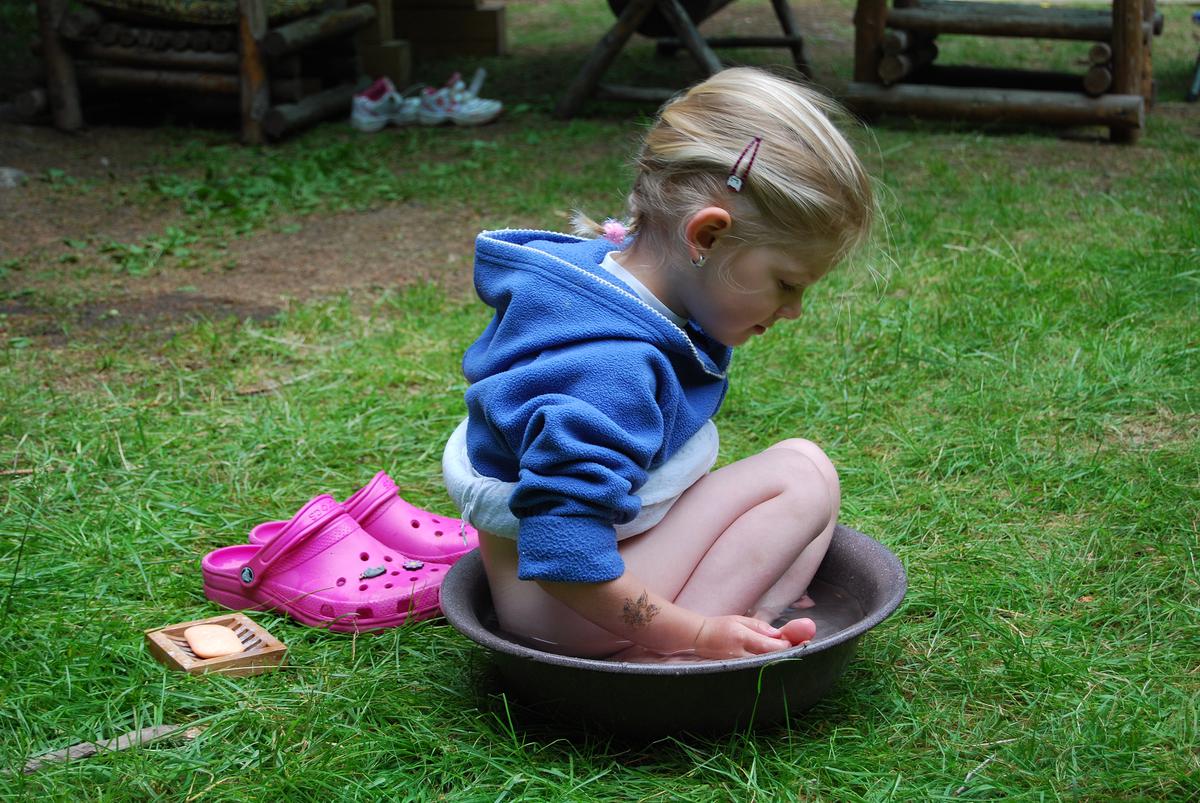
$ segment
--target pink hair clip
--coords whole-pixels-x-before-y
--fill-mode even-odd
[[[727,179],[727,186],[734,192],[740,192],[753,164],[762,141],[761,137],[754,137],[748,145],[742,151],[734,165]],[[742,161],[746,158],[749,153],[749,157],[744,171],[739,176],[738,171]]]
[[[603,237],[615,244],[620,245],[624,243],[628,236],[628,230],[624,223],[608,217],[602,225],[603,233]]]

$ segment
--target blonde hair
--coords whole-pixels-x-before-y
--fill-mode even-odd
[[[629,231],[652,252],[675,255],[685,246],[684,226],[689,218],[703,208],[715,205],[727,209],[733,221],[729,238],[738,246],[768,246],[821,250],[839,261],[866,242],[877,211],[870,180],[854,151],[832,120],[843,116],[836,104],[811,88],[758,69],[742,67],[723,70],[665,104],[646,136],[636,162],[637,175],[628,199]],[[734,192],[725,184],[744,150],[757,137],[762,139],[751,169],[745,172],[745,158],[737,174],[744,174],[741,192]],[[584,236],[603,233],[603,227],[577,212],[575,229]]]

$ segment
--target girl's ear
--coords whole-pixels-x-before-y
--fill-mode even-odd
[[[726,209],[716,206],[709,206],[695,213],[688,221],[685,227],[685,235],[691,256],[694,260],[713,247],[718,239],[729,231],[731,224],[731,216]]]

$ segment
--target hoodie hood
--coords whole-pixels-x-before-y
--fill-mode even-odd
[[[600,266],[605,256],[619,248],[605,239],[585,239],[564,234],[532,230],[484,231],[476,240],[475,288],[480,298],[497,313],[481,339],[472,348],[464,365],[472,382],[471,364],[475,358],[488,366],[488,374],[533,358],[544,351],[586,341],[630,339],[652,343],[671,357],[678,367],[681,363],[710,379],[724,379],[732,351],[706,335],[691,323],[683,330],[643,301],[633,290]]]

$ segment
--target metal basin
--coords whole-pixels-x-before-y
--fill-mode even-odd
[[[451,625],[489,651],[506,690],[539,715],[591,729],[644,737],[690,732],[711,734],[771,725],[807,710],[826,694],[845,670],[864,634],[891,614],[904,599],[907,577],[897,558],[884,546],[857,531],[838,525],[826,556],[809,592],[818,605],[803,613],[817,621],[817,635],[809,644],[766,655],[731,660],[649,664],[578,658],[545,652],[511,640],[499,631],[482,562],[477,550],[456,562],[441,587],[441,607]]]

